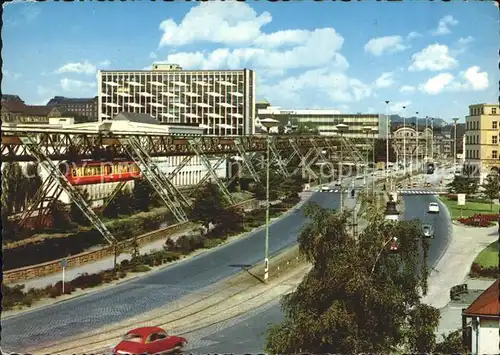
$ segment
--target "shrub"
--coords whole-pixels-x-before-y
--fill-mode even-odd
[[[84,273],[79,276],[71,281],[72,286],[75,288],[79,288],[84,289],[93,287],[97,286],[102,283],[102,278],[100,274],[92,274]]]
[[[223,243],[224,241],[223,239],[217,238],[209,238],[211,239],[206,239],[204,242],[204,247],[207,248],[213,248]]]
[[[138,265],[134,265],[131,270],[131,272],[146,272],[151,270],[151,268],[146,265],[140,264]]]
[[[470,273],[469,273],[471,277],[481,277],[492,278],[496,278],[500,277],[500,273],[499,268],[495,266],[487,267],[485,268],[480,265],[476,263],[473,263],[471,267]]]

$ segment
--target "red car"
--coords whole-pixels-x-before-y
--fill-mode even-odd
[[[169,335],[160,327],[140,327],[127,332],[123,339],[113,350],[113,355],[123,354],[136,355],[148,354],[155,355],[175,353],[181,352],[181,351],[187,343],[186,339],[181,337]]]
[[[397,239],[395,236],[391,241],[389,246],[389,250],[392,252],[398,252],[399,248],[398,244]]]

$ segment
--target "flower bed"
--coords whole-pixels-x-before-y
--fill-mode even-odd
[[[469,274],[472,277],[480,277],[493,278],[497,279],[500,275],[499,271],[498,266],[484,267],[480,265],[477,263],[473,263]]]
[[[476,214],[472,216],[464,218],[459,218],[458,221],[463,224],[468,226],[481,227],[488,227],[492,225],[497,221],[499,221],[500,217],[500,214]]]

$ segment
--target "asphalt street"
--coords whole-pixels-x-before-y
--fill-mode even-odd
[[[21,352],[28,347],[49,345],[59,340],[127,319],[163,306],[183,296],[241,272],[241,265],[252,265],[262,260],[264,248],[264,230],[260,230],[234,242],[184,261],[137,279],[58,304],[10,317],[2,320],[2,348],[11,351]],[[274,222],[270,227],[270,252],[272,256],[296,242],[297,236],[306,219],[302,208]],[[313,193],[309,200],[327,208],[337,209],[339,205],[339,195],[330,193]]]
[[[264,353],[266,338],[266,331],[271,324],[279,324],[285,317],[277,301],[242,317],[229,320],[223,323],[185,335],[190,342],[186,352],[196,354],[217,353],[221,354],[234,353],[242,354],[249,353]],[[440,257],[445,250],[451,234],[451,221],[441,204],[441,214],[430,216],[427,212],[428,203],[438,201],[437,196],[427,195],[404,196],[405,209],[403,219],[408,220],[420,219],[424,223],[433,223],[435,230],[435,237],[431,239],[427,262],[428,266],[432,267],[436,265]]]

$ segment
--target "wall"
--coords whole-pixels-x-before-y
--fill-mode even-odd
[[[44,263],[7,271],[3,273],[3,281],[5,284],[18,283],[28,280],[41,277],[60,272],[61,268],[60,265],[61,259]],[[82,253],[66,258],[69,269],[105,258],[114,255],[114,250],[113,246],[109,246],[96,250]],[[138,236],[137,241],[139,245],[147,244],[160,239],[165,238],[179,231],[190,227],[191,222],[187,222],[181,224],[173,225],[166,228],[154,231]],[[255,199],[251,199],[234,205],[234,208],[240,209],[244,209],[250,206],[255,206]],[[123,242],[119,245],[126,245],[130,243],[130,240]]]
[[[499,331],[499,320],[489,319],[480,319],[479,341],[479,345],[478,354],[499,354],[499,344],[500,340]]]

